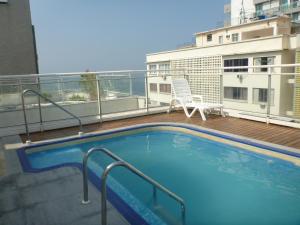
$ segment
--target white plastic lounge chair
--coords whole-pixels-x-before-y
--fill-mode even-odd
[[[186,79],[173,79],[172,82],[172,87],[174,96],[172,98],[168,112],[170,112],[175,105],[178,104],[182,107],[187,117],[191,118],[198,110],[204,122],[206,120],[205,113],[205,112],[209,112],[213,110],[219,110],[221,115],[225,118],[225,115],[223,111],[223,105],[221,104],[209,103],[204,103],[203,101],[203,97],[200,95],[192,95],[189,84],[188,83]],[[188,108],[193,109],[191,113],[188,112]]]

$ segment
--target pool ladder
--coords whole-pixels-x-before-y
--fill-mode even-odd
[[[185,219],[186,209],[185,204],[183,199],[160,184],[159,183],[143,173],[139,170],[110,151],[108,149],[99,147],[95,147],[90,149],[84,156],[83,161],[83,198],[82,203],[87,204],[90,202],[88,196],[88,170],[87,166],[88,162],[88,159],[92,153],[97,152],[95,151],[101,152],[109,156],[116,161],[107,166],[104,171],[101,177],[101,219],[102,225],[107,225],[107,202],[106,185],[106,181],[109,174],[112,169],[116,167],[123,167],[129,170],[143,179],[153,185],[153,194],[154,204],[158,203],[157,202],[157,189],[158,189],[165,193],[176,201],[180,204],[181,214],[181,220],[183,225],[185,225]]]
[[[22,107],[25,125],[27,138],[26,143],[29,144],[31,143],[30,139],[30,135],[27,118],[26,114],[25,103],[25,96],[27,93],[31,93],[39,97],[38,99],[39,111],[40,122],[41,128],[43,123],[42,116],[41,105],[40,98],[42,98],[51,103],[55,106],[71,116],[78,121],[79,128],[79,132],[78,135],[80,136],[83,134],[82,129],[82,124],[81,119],[72,113],[56,103],[50,99],[46,97],[39,92],[31,89],[27,89],[22,92]]]

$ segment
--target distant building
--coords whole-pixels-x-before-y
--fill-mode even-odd
[[[284,15],[288,15],[291,18],[292,22],[296,23],[300,22],[300,0],[231,0],[231,3],[224,5],[224,12],[226,16],[226,19],[224,24],[225,26],[236,25],[262,19],[270,18]]]
[[[189,79],[191,88],[194,94],[198,94],[203,95],[205,101],[210,102],[222,102],[227,109],[239,110],[245,112],[266,113],[267,107],[268,85],[268,73],[267,68],[257,69],[229,69],[224,71],[222,81],[220,78],[220,67],[241,66],[253,66],[300,63],[300,54],[296,52],[300,48],[299,41],[299,37],[292,28],[292,23],[290,17],[286,16],[275,17],[251,21],[244,23],[203,32],[196,33],[196,45],[189,48],[183,48],[169,51],[147,54],[147,68],[151,77],[148,82],[149,94],[150,98],[154,103],[161,104],[168,103],[171,98],[170,78],[162,79],[154,76],[166,70],[184,70]],[[272,72],[279,75],[272,75],[270,96],[271,100],[270,114],[280,116],[300,116],[300,88],[294,88],[299,81],[291,76],[281,76],[280,74],[284,72],[294,72],[294,68],[274,68]],[[155,70],[162,70],[156,73]]]
[[[36,50],[35,41],[34,29],[32,25],[29,0],[0,0],[0,75],[32,74],[38,73],[38,67]]]

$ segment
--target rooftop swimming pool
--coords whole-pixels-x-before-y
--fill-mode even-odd
[[[105,147],[169,189],[185,200],[186,208],[186,225],[197,225],[201,224],[218,225],[271,225],[280,224],[289,225],[300,224],[300,180],[299,153],[285,151],[277,147],[266,145],[216,132],[178,124],[149,124],[85,136],[80,138],[72,138],[51,142],[34,144],[17,151],[25,171],[38,172],[62,166],[76,166],[80,167],[84,153],[93,147]],[[109,177],[108,184],[110,190],[108,198],[113,205],[133,224],[181,224],[180,209],[178,203],[158,190],[156,204],[153,200],[151,185],[124,168],[116,168]],[[101,153],[94,153],[89,160],[90,180],[98,187],[103,169],[114,160]],[[100,202],[100,198],[92,200]]]

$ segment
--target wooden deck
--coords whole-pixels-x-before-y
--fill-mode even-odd
[[[207,121],[202,121],[200,117],[196,116],[190,119],[185,116],[183,112],[173,112],[170,114],[162,114],[152,115],[120,120],[113,121],[89,125],[84,126],[84,132],[102,131],[109,129],[123,127],[138,124],[156,122],[175,122],[191,124],[200,126],[221,131],[243,136],[260,140],[282,145],[300,149],[300,129],[286,127],[258,122],[241,119],[231,117],[221,118],[223,117],[213,115],[209,116]],[[68,128],[49,131],[41,133],[34,133],[30,136],[32,141],[37,141],[73,135],[78,132],[78,127]],[[22,135],[23,142],[26,140],[26,136]]]

